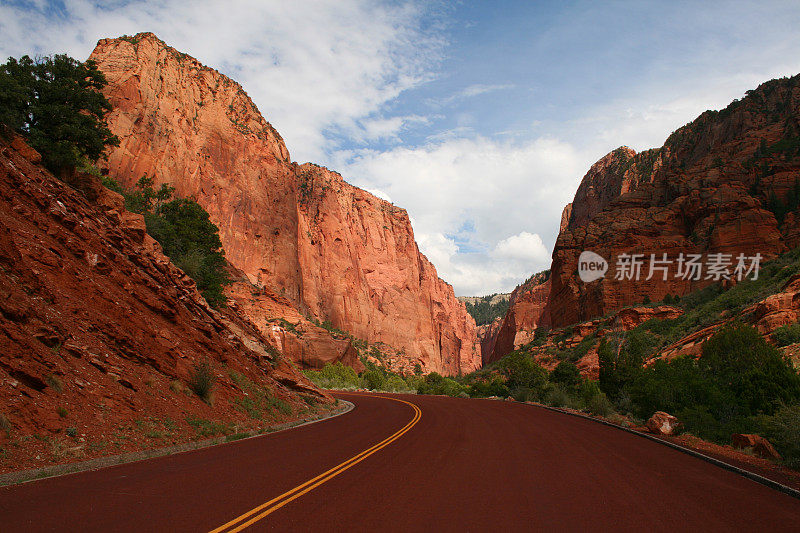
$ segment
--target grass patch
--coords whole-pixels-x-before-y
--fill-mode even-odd
[[[219,421],[212,421],[205,419],[194,417],[190,415],[186,417],[186,422],[196,431],[196,437],[201,438],[213,437],[219,435],[228,435],[234,433],[233,424],[226,424]]]
[[[558,357],[563,361],[568,361],[574,363],[578,361],[585,356],[594,345],[596,340],[596,334],[592,333],[580,341],[576,346],[562,351],[558,353]]]
[[[87,450],[91,452],[94,451],[99,451],[103,450],[108,446],[108,442],[104,441],[96,441],[89,443],[87,446]]]
[[[243,392],[243,395],[233,400],[234,406],[239,410],[255,420],[265,420],[269,418],[274,418],[276,411],[283,415],[288,415],[292,414],[292,408],[287,402],[275,396],[272,390],[265,387],[257,385],[242,374],[232,369],[228,374],[231,378]]]
[[[250,435],[249,433],[245,432],[237,432],[239,433],[234,433],[226,436],[225,439],[226,442],[230,442],[243,439],[249,437]]]
[[[800,323],[793,323],[781,327],[775,330],[772,334],[772,338],[777,346],[782,347],[800,342]]]
[[[13,427],[9,419],[2,413],[0,413],[0,430],[5,431],[7,436],[10,437]]]

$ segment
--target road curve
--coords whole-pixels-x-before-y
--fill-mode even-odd
[[[594,422],[514,402],[419,396],[390,395],[406,404],[382,395],[336,394],[356,404],[356,409],[344,415],[288,431],[195,451],[0,489],[0,528],[4,531],[210,531],[228,524],[224,532],[246,525],[253,531],[519,531],[542,530],[749,530],[796,531],[800,522],[800,501],[676,450]]]

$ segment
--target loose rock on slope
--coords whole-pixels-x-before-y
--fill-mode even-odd
[[[305,412],[308,408],[299,393],[315,404],[332,401],[301,375],[267,350],[267,340],[250,324],[236,316],[211,310],[196,289],[193,281],[164,257],[157,243],[143,232],[143,217],[122,211],[122,198],[86,177],[87,191],[79,192],[54,177],[37,164],[39,155],[18,139],[12,145],[0,144],[0,390],[0,413],[4,422],[0,432],[0,471],[162,446],[207,434],[252,428]],[[187,384],[195,363],[208,360],[216,376],[213,407],[188,391]],[[243,410],[238,402],[256,389],[285,404],[284,412],[275,411],[259,421]]]

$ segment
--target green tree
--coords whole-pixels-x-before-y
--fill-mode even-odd
[[[547,370],[533,360],[529,353],[521,350],[517,350],[507,355],[498,362],[498,367],[506,379],[507,386],[512,389],[519,387],[529,388],[536,390],[540,390],[544,388],[548,380],[548,374]]]
[[[780,403],[790,403],[800,400],[800,377],[791,365],[775,347],[771,345],[751,326],[738,322],[734,322],[725,326],[703,345],[702,357],[698,361],[699,369],[708,376],[713,376],[716,381],[726,388],[753,414],[763,412],[771,414]]]
[[[654,340],[651,333],[640,330],[633,330],[626,335],[628,336],[618,343],[610,342],[606,339],[602,341],[598,349],[599,367],[599,383],[601,390],[611,398],[616,398],[624,386],[635,378],[642,367],[643,363],[653,346]]]
[[[583,381],[579,370],[574,363],[567,361],[561,361],[551,373],[549,378],[551,382],[563,384],[568,387],[574,387],[578,385]]]
[[[195,281],[199,290],[209,304],[213,306],[222,305],[225,301],[223,290],[224,286],[229,283],[224,253],[217,226],[210,221],[209,215],[197,202],[187,199],[171,199],[174,188],[163,184],[157,191],[153,187],[153,178],[142,177],[139,181],[135,190],[125,194],[127,209],[144,214],[148,233],[160,243],[164,252],[173,262]]]
[[[162,184],[158,190],[153,189],[154,179],[150,177],[144,176],[138,180],[135,190],[125,193],[125,206],[128,211],[142,214],[149,213],[158,208],[171,199],[175,188],[166,184]]]
[[[496,294],[481,297],[481,298],[473,304],[468,302],[465,304],[467,311],[475,320],[478,326],[493,322],[496,318],[505,316],[509,308],[509,299],[501,299],[496,303],[492,304],[491,301],[496,295]]]
[[[100,158],[108,145],[119,145],[119,140],[112,134],[105,123],[105,114],[111,110],[111,105],[101,92],[107,81],[92,60],[82,63],[63,54],[33,59],[25,55],[18,60],[11,58],[0,68],[0,122],[9,129],[26,136],[31,146],[41,153],[46,167],[57,175],[64,177],[86,160],[94,161]]]
[[[379,369],[373,368],[374,369],[369,369],[364,372],[361,377],[362,381],[364,387],[370,390],[383,390],[386,388],[387,380],[387,375]]]

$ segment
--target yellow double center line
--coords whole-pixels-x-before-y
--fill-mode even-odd
[[[296,487],[256,507],[221,526],[211,531],[211,533],[219,533],[223,531],[230,533],[241,531],[299,497],[309,492],[365,459],[398,439],[411,429],[421,418],[421,410],[417,405],[400,399],[384,397],[386,399],[406,404],[412,407],[415,414],[411,421],[398,431],[387,438],[353,457]]]

